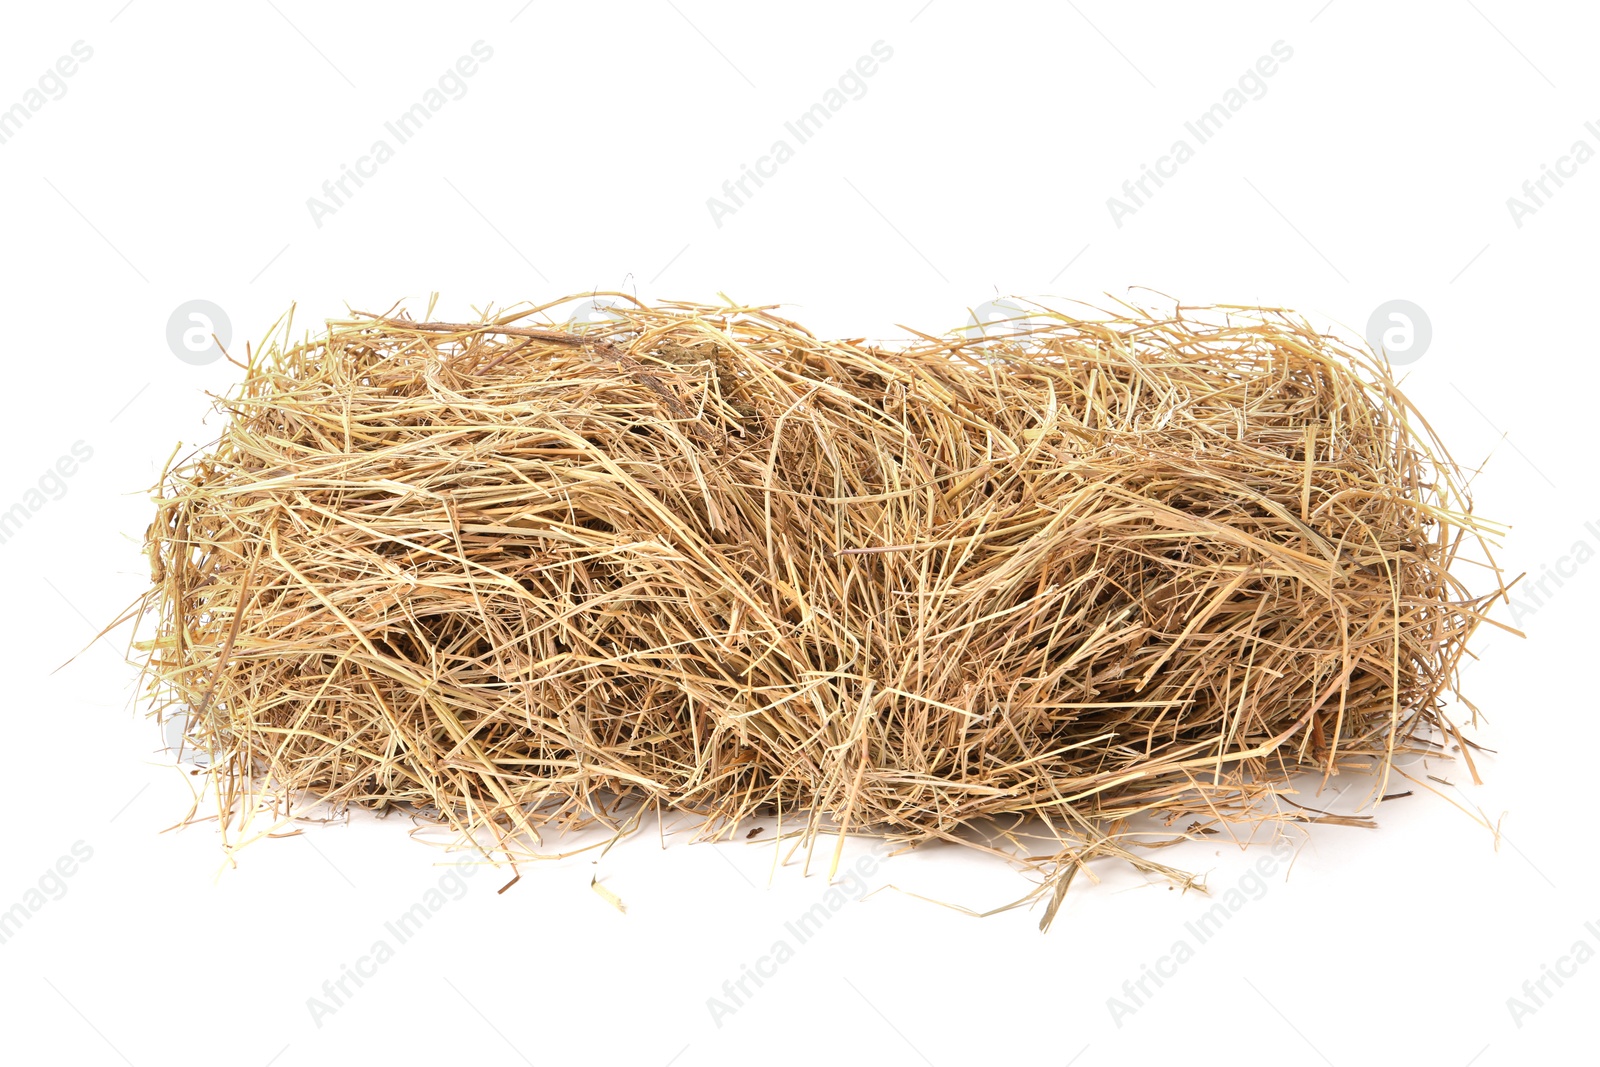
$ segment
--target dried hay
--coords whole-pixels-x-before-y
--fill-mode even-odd
[[[765,307],[629,305],[584,331],[532,325],[543,307],[465,325],[366,315],[330,323],[326,335],[255,352],[215,445],[163,474],[149,536],[155,637],[141,643],[157,714],[192,714],[190,737],[205,748],[224,827],[264,810],[290,815],[297,798],[431,816],[513,858],[537,855],[540,829],[633,826],[645,810],[690,813],[705,838],[730,839],[751,820],[778,817],[808,845],[823,830],[975,844],[1036,868],[1054,901],[1087,859],[1111,854],[1185,881],[1133,847],[1172,840],[1142,828],[1154,816],[1195,829],[1316,819],[1310,807],[1284,801],[1294,775],[1370,771],[1380,797],[1397,754],[1461,744],[1445,709],[1468,640],[1504,586],[1458,469],[1380,362],[1279,312],[1236,308],[1125,311],[1091,321],[1045,310],[1003,337],[921,337],[902,349],[820,339]],[[1452,570],[1462,546],[1478,546],[1492,590],[1474,596]]]

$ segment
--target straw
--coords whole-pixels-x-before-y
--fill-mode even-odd
[[[426,815],[509,857],[541,856],[540,835],[595,826],[630,829],[643,811],[686,813],[711,840],[778,816],[810,845],[821,832],[972,844],[1037,870],[1052,913],[1070,876],[1092,858],[1114,856],[1193,884],[1147,856],[1149,820],[1224,828],[1316,819],[1308,806],[1281,803],[1297,775],[1371,774],[1380,797],[1395,757],[1461,740],[1447,710],[1467,642],[1505,586],[1458,468],[1381,361],[1270,308],[1122,309],[1085,319],[1043,307],[1001,335],[918,337],[903,347],[821,340],[769,307],[633,304],[587,330],[542,324],[540,307],[465,325],[356,314],[294,344],[285,330],[248,359],[216,444],[163,473],[149,536],[153,637],[141,643],[156,715],[188,714],[226,828],[264,810],[292,815],[300,800]],[[1489,589],[1474,595],[1460,577],[1468,545]]]

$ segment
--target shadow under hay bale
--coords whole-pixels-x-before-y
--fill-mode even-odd
[[[143,643],[156,707],[190,706],[227,824],[255,806],[309,793],[334,805],[426,811],[514,856],[530,854],[540,828],[621,823],[624,809],[692,812],[707,837],[733,837],[742,822],[777,813],[786,825],[973,843],[973,831],[1033,818],[1049,840],[1041,852],[1012,837],[1014,858],[1040,866],[1051,890],[1092,857],[1111,854],[1177,876],[1133,849],[1132,817],[1247,821],[1307,816],[1269,801],[1293,774],[1388,770],[1395,753],[1457,732],[1443,713],[1466,642],[1505,583],[1475,596],[1451,570],[1462,547],[1489,548],[1452,461],[1381,364],[1279,313],[1215,310],[1085,321],[1052,312],[1001,339],[921,339],[901,349],[820,340],[765,308],[636,305],[581,333],[535,325],[531,311],[474,325],[369,317],[331,323],[325,336],[256,353],[239,388],[220,402],[228,421],[216,445],[163,474],[149,540],[155,637]]]

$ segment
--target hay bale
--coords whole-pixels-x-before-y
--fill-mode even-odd
[[[189,708],[228,817],[308,793],[335,805],[418,810],[519,856],[543,827],[618,823],[641,806],[694,813],[707,837],[732,836],[745,820],[780,813],[786,824],[981,844],[981,833],[1032,817],[1054,847],[999,843],[1064,884],[1089,856],[1114,854],[1166,872],[1137,851],[1132,820],[1306,818],[1273,800],[1294,774],[1388,769],[1396,753],[1456,730],[1443,713],[1459,660],[1490,598],[1471,594],[1449,569],[1462,545],[1484,539],[1454,465],[1380,363],[1277,312],[1219,311],[1085,321],[1057,313],[1006,339],[922,339],[901,350],[822,340],[764,308],[634,307],[583,333],[533,326],[527,313],[473,326],[368,316],[330,324],[325,336],[255,354],[214,447],[163,474],[148,542],[156,636],[145,644],[158,713]]]

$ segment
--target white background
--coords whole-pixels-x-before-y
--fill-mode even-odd
[[[1592,842],[1596,573],[1584,563],[1523,622],[1528,640],[1490,632],[1464,682],[1479,708],[1485,785],[1383,804],[1379,831],[1317,827],[1295,860],[1119,1026],[1106,1002],[1174,946],[1207,903],[1110,867],[1075,887],[1049,935],[1037,932],[1037,909],[975,920],[908,893],[986,910],[1029,887],[1006,865],[948,848],[885,861],[866,900],[848,904],[721,1027],[706,1006],[827,889],[758,843],[706,846],[645,832],[608,852],[532,867],[503,895],[501,871],[481,874],[319,1027],[306,1007],[446,870],[403,820],[364,820],[252,846],[226,871],[211,824],[174,831],[190,792],[135,703],[123,632],[91,640],[149,581],[139,547],[151,510],[145,491],[174,447],[210,439],[205,391],[226,388],[237,368],[180,362],[165,341],[168,315],[192,298],[225,308],[235,347],[258,338],[292,302],[302,323],[440,293],[444,313],[619,287],[644,297],[777,302],[822,334],[888,336],[897,322],[941,332],[997,294],[1146,299],[1287,305],[1356,336],[1384,300],[1414,300],[1432,319],[1432,346],[1406,369],[1408,389],[1475,478],[1477,510],[1513,524],[1502,559],[1537,578],[1581,541],[1600,549],[1593,462],[1600,159],[1583,166],[1518,227],[1506,202],[1600,123],[1596,14],[1586,4],[1467,3],[959,4],[949,0],[771,6],[690,0],[623,5],[200,3],[8,5],[0,41],[0,109],[17,103],[78,40],[94,53],[0,148],[5,369],[3,512],[81,440],[94,454],[1,548],[6,732],[0,910],[22,901],[75,842],[93,853],[0,948],[0,1060],[115,1064],[416,1062],[653,1064],[1070,1062],[1505,1063],[1591,1061],[1600,961],[1585,964],[1518,1026],[1506,1001],[1583,941],[1600,950]],[[305,204],[481,39],[494,53],[425,127],[319,228]],[[1280,40],[1294,53],[1211,141],[1119,228],[1105,204]],[[881,40],[894,53],[823,129],[719,227],[705,204]],[[1212,837],[1161,856],[1229,888],[1259,856]],[[588,888],[594,876],[627,901],[625,916]],[[1465,813],[1503,820],[1500,842]]]

